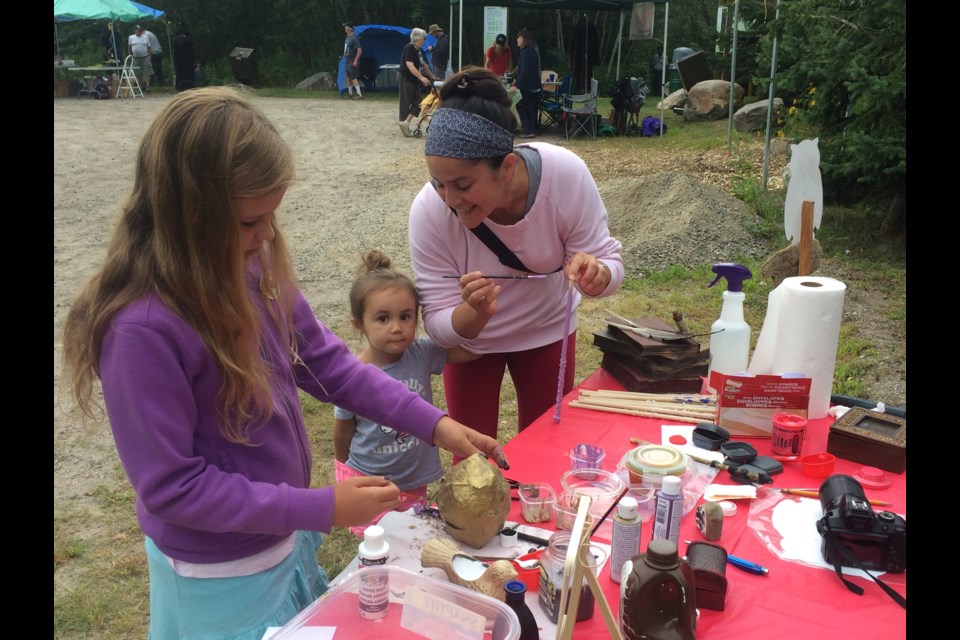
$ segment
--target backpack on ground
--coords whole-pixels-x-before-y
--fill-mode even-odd
[[[641,123],[641,131],[643,136],[648,137],[658,135],[660,135],[662,127],[662,133],[666,134],[668,129],[667,125],[662,123],[660,119],[654,116],[646,116]]]

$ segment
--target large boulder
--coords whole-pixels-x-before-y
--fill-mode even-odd
[[[742,132],[747,133],[764,130],[766,129],[767,115],[769,100],[764,99],[742,107],[735,112],[733,118],[733,125],[736,130]],[[778,97],[774,99],[773,112],[773,122],[776,122],[776,114],[782,111],[783,107],[783,100]]]
[[[675,107],[683,107],[686,101],[687,95],[686,90],[681,88],[671,93],[660,102],[657,103],[656,108],[658,110],[662,109],[667,110],[671,110]]]
[[[687,93],[683,116],[685,121],[718,120],[727,118],[729,114],[730,82],[726,80],[705,80],[694,85]],[[743,88],[734,82],[734,109],[742,105],[744,92]]]
[[[296,89],[312,91],[334,91],[338,90],[336,79],[331,72],[320,72],[303,80],[296,85]]]

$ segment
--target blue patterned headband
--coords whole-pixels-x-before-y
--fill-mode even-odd
[[[451,108],[438,108],[431,117],[425,148],[425,155],[467,159],[476,159],[502,156],[513,151],[513,134],[499,125],[479,115]]]

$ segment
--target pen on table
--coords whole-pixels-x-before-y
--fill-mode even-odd
[[[727,554],[727,560],[729,563],[742,570],[757,575],[769,575],[769,570],[767,568],[739,557]],[[684,543],[690,545],[691,541],[685,539]]]
[[[482,275],[481,278],[494,279],[543,279],[548,276],[541,274],[530,274],[528,275]],[[448,279],[458,279],[464,276],[460,275],[445,275],[441,278]]]
[[[756,575],[768,575],[769,571],[767,568],[760,565],[738,557],[727,554],[727,561],[731,564],[740,569]]]

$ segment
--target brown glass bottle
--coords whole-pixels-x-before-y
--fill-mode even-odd
[[[676,544],[666,539],[653,539],[648,545],[645,553],[638,554],[624,566],[620,597],[620,625],[624,640],[696,640],[696,615],[694,573],[685,560],[680,558]]]

